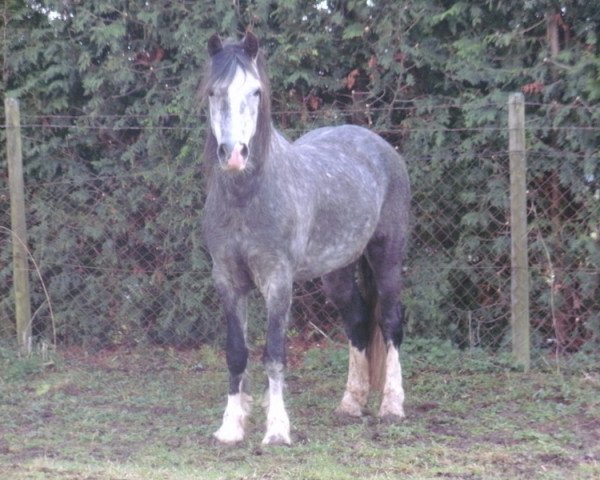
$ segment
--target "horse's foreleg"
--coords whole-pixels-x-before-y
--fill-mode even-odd
[[[242,390],[237,393],[228,395],[227,405],[223,417],[223,421],[221,427],[212,435],[220,442],[226,444],[234,444],[243,441],[245,434],[246,421],[250,413],[252,398]]]
[[[291,445],[289,418],[285,408],[283,397],[284,379],[284,371],[286,363],[285,343],[286,331],[289,318],[292,292],[291,281],[282,282],[277,285],[272,284],[265,290],[268,315],[268,327],[266,345],[263,359],[268,377],[269,384],[267,396],[267,420],[266,433],[262,444],[279,445]]]
[[[266,432],[262,443],[270,445],[291,445],[290,430],[290,423],[288,415],[286,411],[283,398],[284,376],[284,366],[280,363],[268,363],[266,366],[269,382],[268,392],[267,421]]]
[[[244,391],[244,374],[247,366],[248,356],[248,351],[246,343],[246,297],[233,295],[228,291],[222,294],[227,325],[226,354],[229,376],[229,390],[227,403],[221,427],[213,434],[220,443],[233,444],[244,440],[246,423],[251,407],[251,396]]]

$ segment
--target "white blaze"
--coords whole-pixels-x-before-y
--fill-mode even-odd
[[[260,99],[261,83],[257,75],[243,70],[239,66],[232,80],[228,85],[215,85],[209,97],[211,127],[218,144],[243,145],[249,146],[250,141],[256,132]]]

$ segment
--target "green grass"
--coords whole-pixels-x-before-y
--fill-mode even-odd
[[[260,364],[251,368],[256,400],[246,442],[236,447],[215,446],[210,434],[218,428],[225,402],[228,375],[221,355],[209,347],[197,351],[145,350],[102,352],[93,355],[71,352],[40,361],[35,358],[24,360],[0,351],[0,479],[162,479],[310,479],[317,480],[379,478],[532,479],[600,479],[600,369],[591,362],[584,368],[565,369],[537,368],[527,375],[511,368],[509,359],[476,352],[461,353],[442,344],[413,341],[403,351],[407,418],[399,424],[384,424],[371,416],[349,423],[331,415],[344,387],[347,356],[343,347],[315,348],[292,357],[288,375],[287,404],[292,423],[293,447],[262,447],[264,416],[259,399],[264,380]],[[371,410],[377,410],[376,394],[371,400]]]

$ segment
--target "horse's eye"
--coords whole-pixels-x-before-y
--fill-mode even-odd
[[[252,94],[256,97],[260,97],[261,95],[261,91],[262,90],[258,89]]]
[[[213,97],[214,95],[214,90],[210,89],[209,91],[208,89],[207,95],[208,93],[208,97]]]

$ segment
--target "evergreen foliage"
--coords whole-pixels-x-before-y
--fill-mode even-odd
[[[66,1],[6,0],[3,13],[3,91],[21,100],[29,202],[30,243],[51,294],[60,337],[64,342],[106,344],[147,339],[178,344],[210,340],[219,332],[218,304],[210,285],[210,265],[196,230],[204,185],[200,157],[206,119],[195,94],[206,57],[205,42],[215,30],[226,36],[240,36],[248,26],[261,39],[269,61],[276,124],[293,138],[321,124],[360,123],[376,130],[405,153],[409,163],[414,194],[414,232],[404,297],[413,332],[449,337],[461,345],[501,346],[510,316],[507,129],[507,93],[524,91],[527,107],[533,321],[540,347],[550,338],[561,351],[595,344],[600,336],[600,197],[600,10],[588,0],[471,1],[313,0],[266,1]],[[0,315],[11,318],[9,249],[0,249]],[[42,334],[49,321],[41,289],[34,292],[37,331]],[[0,225],[9,225],[4,163],[0,169]]]

